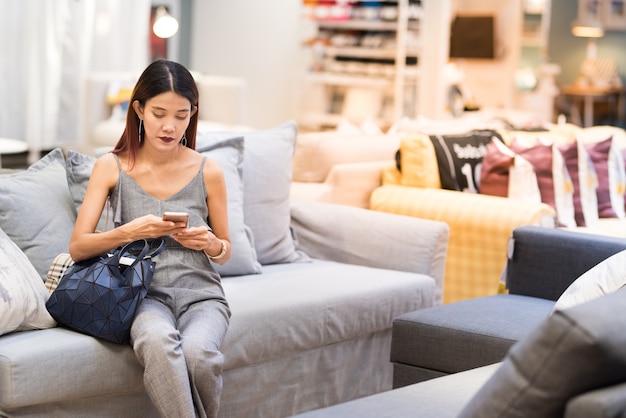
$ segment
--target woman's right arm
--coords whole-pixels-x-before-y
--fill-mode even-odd
[[[87,188],[85,196],[75,224],[69,247],[70,255],[74,261],[80,261],[101,254],[126,242],[130,242],[128,237],[118,228],[108,232],[95,232],[98,221],[101,215],[110,192],[116,184],[119,173],[113,154],[108,153],[96,160]]]

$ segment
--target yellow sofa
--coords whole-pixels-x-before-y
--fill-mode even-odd
[[[554,226],[554,210],[546,204],[524,203],[505,198],[440,189],[411,187],[388,183],[374,190],[371,196],[370,208],[374,210],[446,222],[450,229],[450,234],[444,284],[444,303],[499,293],[500,278],[505,266],[508,240],[513,230],[521,225],[535,225]],[[386,170],[395,170],[394,166]]]
[[[402,173],[394,164],[387,165],[382,174],[382,184],[371,193],[369,209],[446,222],[451,227],[444,285],[444,303],[495,294],[504,289],[501,279],[506,260],[508,241],[514,228],[524,225],[537,225],[555,227],[559,218],[553,207],[543,203],[534,203],[507,198],[441,189],[436,156],[426,134],[413,132],[404,134],[400,144]],[[623,129],[604,126],[583,129],[572,125],[548,125],[549,131],[541,134],[555,143],[579,139],[584,143],[595,143],[611,137],[626,156],[626,134]],[[626,237],[626,218],[601,218],[586,226],[557,226],[572,230]],[[503,141],[508,144],[514,136],[533,137],[540,134],[502,130]],[[621,184],[621,188],[622,194],[626,184]],[[404,170],[406,164],[412,168]]]

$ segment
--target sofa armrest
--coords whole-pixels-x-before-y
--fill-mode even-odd
[[[551,229],[532,226],[523,226],[514,230],[509,245],[506,273],[506,282],[509,293],[543,298],[556,301],[572,282],[585,272],[610,256],[626,248],[626,239],[600,235],[556,229]]]
[[[607,417],[613,417],[624,416],[626,413],[626,383],[621,383],[616,385],[587,392],[569,400],[566,406],[564,417],[570,418]]]
[[[293,200],[291,208],[291,223],[298,247],[312,257],[345,263],[410,272],[428,275],[435,280],[437,288],[435,303],[440,304],[442,300],[443,282],[449,232],[449,228],[445,223],[376,212],[365,209],[342,205],[297,200]]]
[[[445,286],[445,303],[496,294],[499,288],[500,279],[506,265],[507,243],[514,229],[519,226],[528,224],[553,226],[555,214],[553,209],[546,204],[526,203],[505,198],[439,189],[411,187],[388,184],[375,189],[372,195],[370,208],[374,210],[445,222],[449,225],[450,229]]]

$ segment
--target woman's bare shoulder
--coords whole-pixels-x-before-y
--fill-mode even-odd
[[[95,162],[93,169],[92,174],[107,180],[116,182],[119,170],[118,161],[115,154],[109,152],[99,157]]]

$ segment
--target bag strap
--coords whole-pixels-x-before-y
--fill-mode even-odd
[[[158,242],[158,246],[148,253],[145,257],[148,258],[155,257],[165,250],[166,249],[166,245],[165,241],[161,238],[151,239],[151,243],[150,247],[153,248]]]
[[[126,244],[119,249],[121,250],[115,252],[114,257],[116,257],[118,266],[121,258],[126,256],[125,254],[129,255],[133,260],[129,267],[132,269],[136,264],[144,259],[148,253],[150,249],[150,245],[146,239],[139,239]],[[132,249],[138,249],[141,248],[141,250],[139,254],[135,256],[131,252]]]

